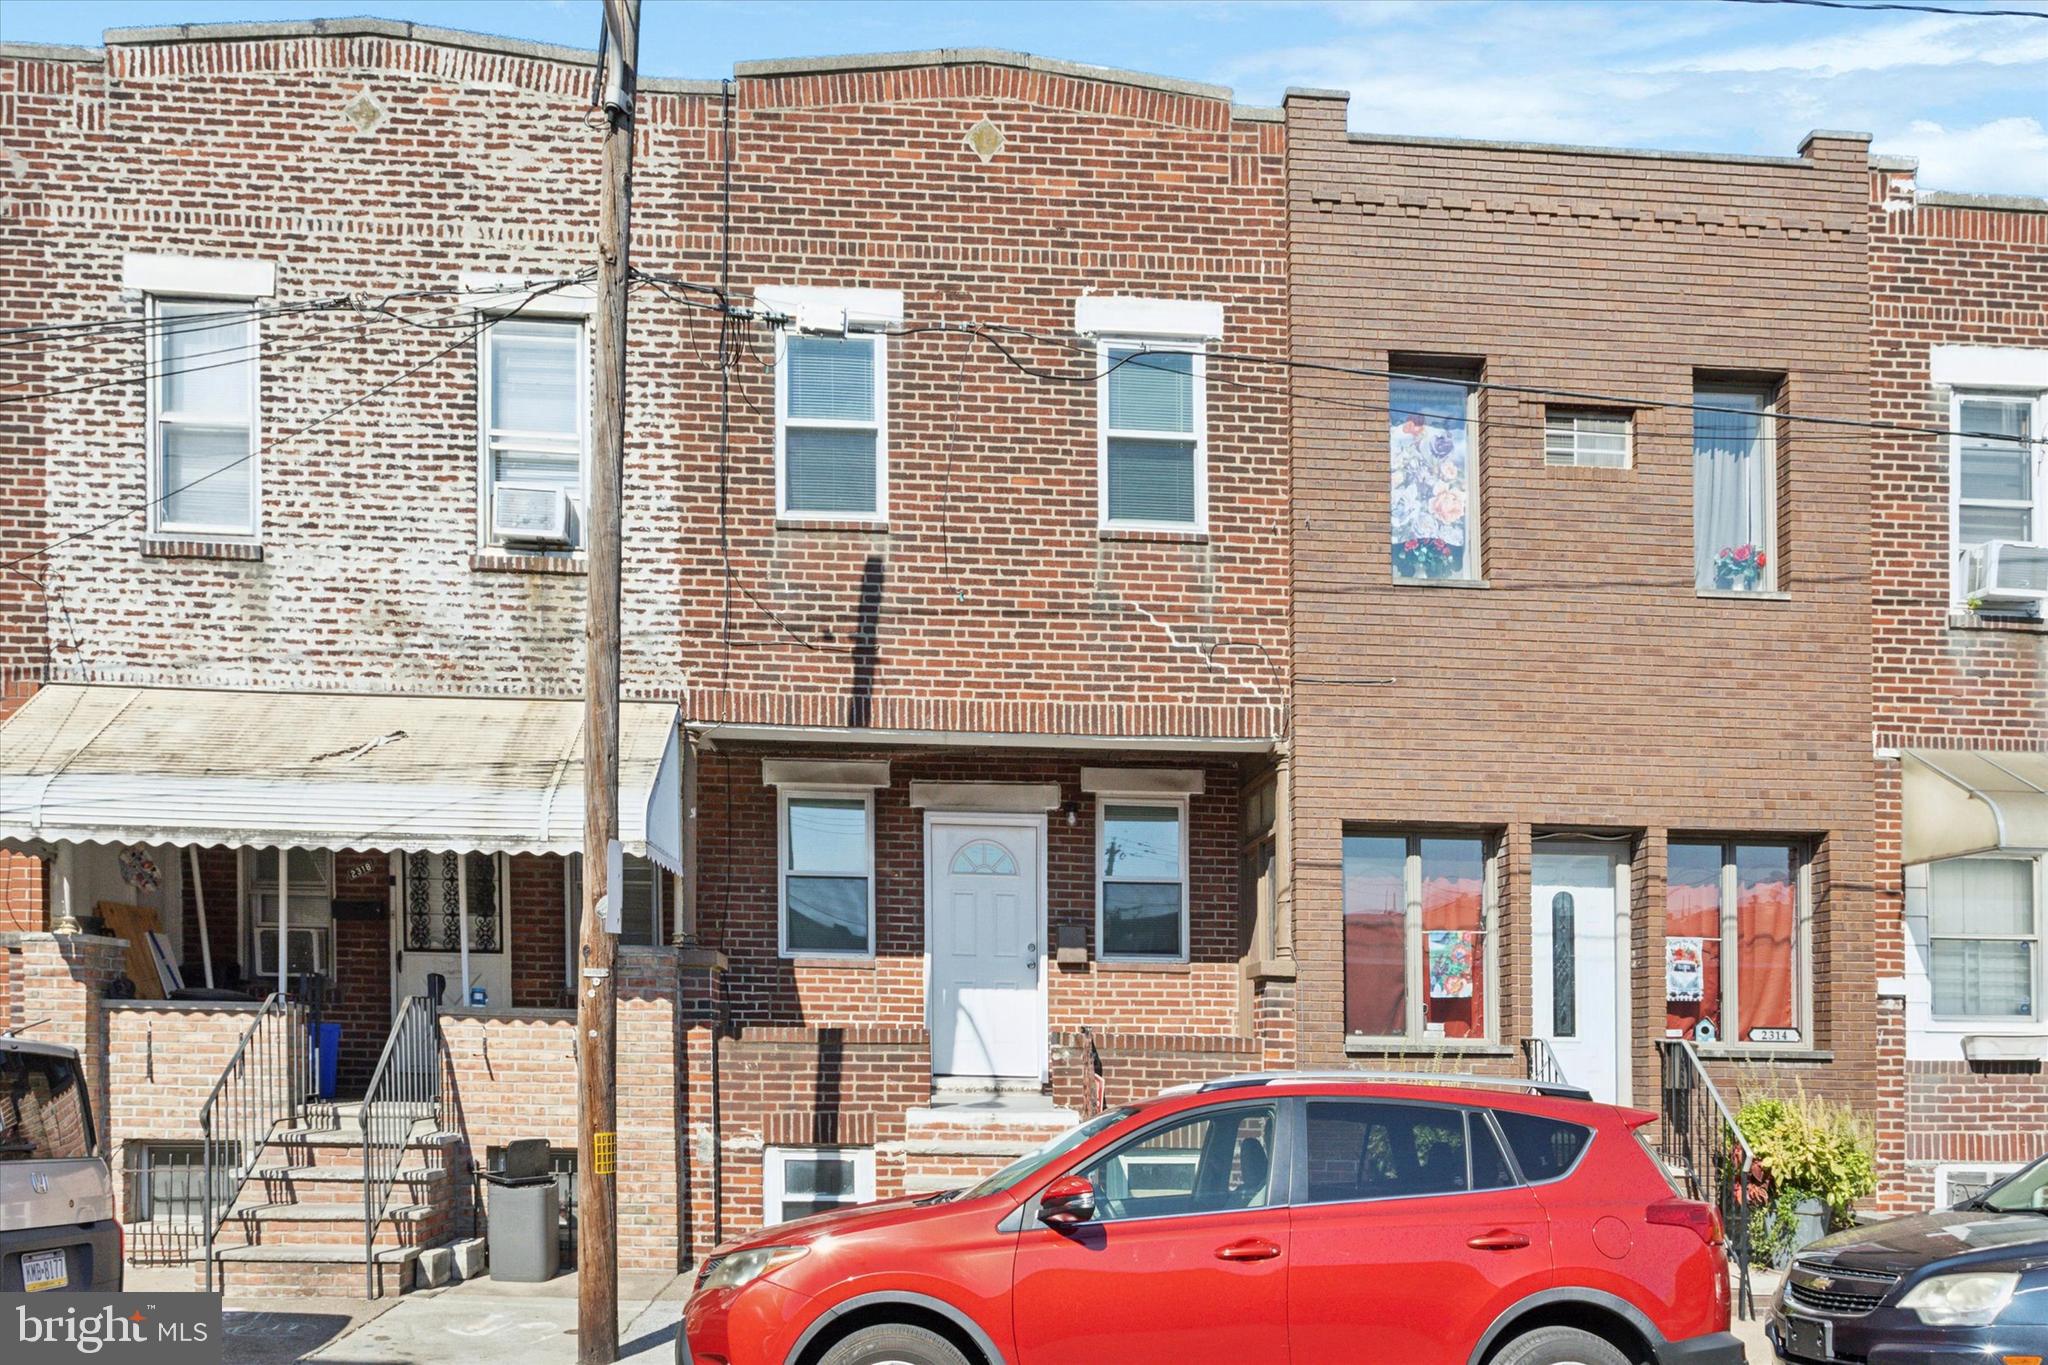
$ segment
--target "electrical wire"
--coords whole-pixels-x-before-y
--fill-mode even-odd
[[[1742,3],[1760,5],[1792,5],[1846,11],[1887,11],[1976,18],[2025,18],[2048,20],[2048,11],[2003,9],[1964,9],[1917,3],[1909,3],[1904,0],[1871,0],[1867,3],[1859,3],[1852,0],[1723,0],[1724,3]]]

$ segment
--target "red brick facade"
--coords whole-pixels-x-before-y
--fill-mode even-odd
[[[1924,940],[1907,931],[1918,889],[1901,863],[1904,821],[1900,767],[1905,750],[2048,751],[2048,635],[2039,623],[1977,615],[1951,594],[1951,438],[1898,430],[1871,437],[1876,768],[1876,954],[1880,981],[1880,1204],[1891,1210],[1923,1209],[1938,1199],[1937,1176],[1942,1166],[1965,1168],[1959,1175],[2025,1162],[2048,1150],[2048,1080],[2041,1063],[1969,1062],[1962,1055],[1959,1029],[1929,1017]],[[2045,377],[2048,365],[2048,204],[1918,192],[1910,165],[1885,163],[1870,174],[1872,330],[1871,408],[1874,419],[1943,433],[1956,424],[1952,395],[1967,391],[1968,359],[1937,379],[1933,359],[1937,346],[2030,354]],[[2037,983],[2034,1026],[2016,1031],[2043,1037]],[[1979,1031],[2012,1033],[2015,1026],[1986,1024]]]

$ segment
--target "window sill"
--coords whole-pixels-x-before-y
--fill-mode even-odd
[[[1789,602],[1793,600],[1792,593],[1780,591],[1752,591],[1709,589],[1696,589],[1696,598],[1708,600],[1746,600],[1776,602]]]
[[[1404,1056],[1423,1057],[1448,1053],[1485,1058],[1518,1056],[1517,1049],[1484,1040],[1458,1039],[1374,1039],[1350,1034],[1344,1041],[1344,1052],[1350,1056]]]
[[[1106,526],[1098,527],[1097,536],[1102,541],[1204,545],[1209,542],[1209,534],[1203,531]]]
[[[785,957],[793,969],[820,970],[875,971],[879,965],[876,957],[849,957],[793,955]]]
[[[1752,1045],[1712,1045],[1702,1046],[1695,1044],[1695,1050],[1701,1058],[1715,1060],[1738,1060],[1751,1063],[1769,1061],[1809,1064],[1828,1064],[1836,1060],[1833,1050],[1810,1049],[1793,1046]]]
[[[1395,575],[1390,578],[1390,583],[1399,588],[1470,590],[1490,589],[1490,580],[1483,578],[1406,578]]]
[[[1961,609],[1951,608],[1947,623],[1950,629],[1996,631],[2024,633],[2048,633],[2048,621],[2032,617],[1988,615]]]
[[[206,559],[241,562],[261,562],[265,556],[261,542],[184,538],[168,535],[149,535],[138,539],[137,548],[144,557]]]
[[[475,572],[517,573],[568,576],[585,576],[588,571],[586,557],[580,553],[567,555],[526,554],[495,550],[472,552],[469,557],[469,568]]]
[[[790,517],[785,515],[776,517],[775,526],[776,532],[820,532],[878,534],[886,534],[889,529],[887,521],[852,518],[818,518]]]
[[[1118,972],[1188,974],[1192,972],[1192,963],[1187,961],[1115,959],[1097,959],[1095,965],[1099,972]]]

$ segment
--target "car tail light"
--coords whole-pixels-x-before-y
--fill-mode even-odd
[[[1650,1205],[1645,1214],[1645,1220],[1649,1224],[1690,1228],[1709,1246],[1719,1246],[1725,1238],[1719,1213],[1710,1205],[1703,1202],[1679,1199],[1670,1199]]]

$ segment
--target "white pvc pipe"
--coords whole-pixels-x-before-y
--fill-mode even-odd
[[[193,892],[198,921],[205,985],[210,990],[214,988],[215,982],[210,949],[210,934],[197,846],[188,846],[189,864],[193,885]]]

